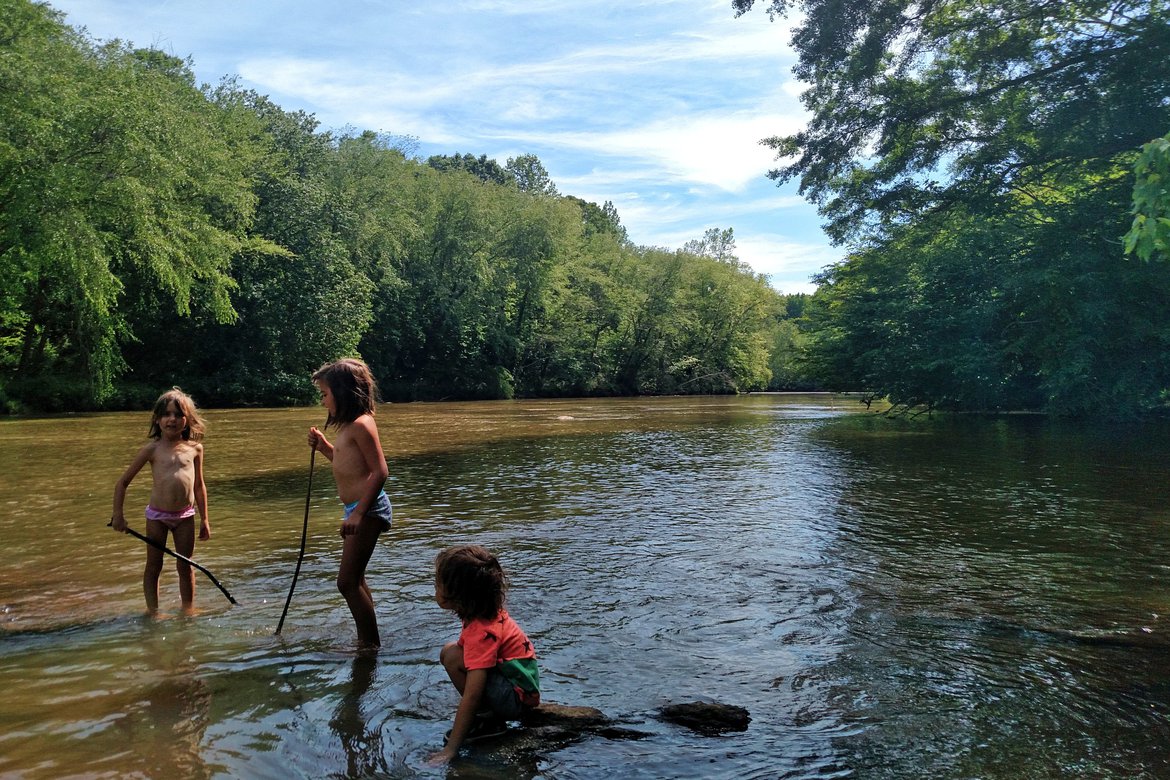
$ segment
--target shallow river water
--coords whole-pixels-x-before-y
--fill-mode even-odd
[[[368,567],[384,645],[374,658],[355,653],[353,624],[335,586],[340,511],[326,461],[316,462],[305,563],[281,637],[274,635],[298,553],[309,469],[305,429],[322,421],[323,409],[211,410],[205,447],[213,536],[195,555],[239,600],[234,607],[199,574],[196,612],[182,616],[170,559],[162,575],[162,615],[145,617],[141,593],[142,543],[107,529],[114,482],[145,438],[150,413],[85,415],[0,422],[0,778],[362,778],[366,777],[629,778],[1170,777],[1170,426],[1061,424],[1034,418],[894,421],[868,414],[852,399],[827,395],[752,395],[743,397],[579,400],[385,405],[378,415],[396,518]],[[432,560],[441,547],[473,541],[493,548],[511,575],[509,608],[538,647],[545,700],[595,707],[646,738],[631,741],[595,735],[533,751],[477,744],[447,770],[425,766],[449,726],[458,699],[437,662],[438,648],[458,635],[458,621],[433,604]],[[660,706],[687,701],[717,701],[747,708],[753,720],[744,732],[705,737],[656,718]],[[139,531],[150,477],[145,469],[129,491],[126,515]]]

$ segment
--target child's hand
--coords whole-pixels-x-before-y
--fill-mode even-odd
[[[343,521],[340,527],[340,535],[343,537],[354,534],[357,532],[360,521],[363,516],[356,513],[351,514],[348,518]]]
[[[209,521],[203,518],[200,529],[199,540],[206,541],[211,538],[211,531]]]
[[[319,431],[316,427],[310,427],[308,435],[308,444],[312,449],[317,450],[322,444],[326,444],[327,440],[324,434]]]
[[[111,526],[114,530],[122,533],[126,533],[127,525],[126,521],[123,515],[119,514],[120,515],[113,516],[111,522]]]
[[[431,766],[441,766],[450,762],[455,756],[455,752],[449,749],[445,749],[436,753],[435,753],[428,759],[426,763]]]

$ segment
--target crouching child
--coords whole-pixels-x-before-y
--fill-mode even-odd
[[[463,545],[441,551],[435,560],[435,600],[441,608],[453,611],[462,621],[462,630],[457,641],[444,645],[439,659],[462,698],[443,749],[431,756],[430,764],[449,762],[466,742],[504,733],[508,720],[522,720],[526,712],[540,704],[539,678],[534,646],[505,609],[506,576],[496,556],[481,545]]]

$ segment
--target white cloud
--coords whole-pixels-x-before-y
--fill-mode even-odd
[[[841,251],[821,244],[806,243],[795,241],[788,237],[771,234],[758,234],[742,237],[736,234],[736,254],[757,272],[788,281],[810,284],[808,277],[841,259]]]
[[[794,194],[792,183],[778,189],[765,175],[780,163],[760,139],[799,131],[807,119],[797,97],[806,86],[792,80],[789,22],[771,22],[760,9],[736,19],[727,0],[644,0],[631,4],[599,0],[466,0],[427,6],[360,0],[341,14],[309,0],[207,0],[198,4],[144,0],[56,0],[72,24],[93,24],[96,38],[119,37],[191,57],[203,82],[238,73],[242,86],[267,94],[283,108],[314,113],[324,127],[368,129],[415,137],[426,153],[485,153],[502,163],[519,153],[537,153],[562,192],[597,202],[613,201],[635,243],[676,248],[712,227],[734,227],[740,256],[777,285],[807,284],[807,276],[838,257],[822,236],[815,210]]]

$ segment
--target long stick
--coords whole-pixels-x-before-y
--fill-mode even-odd
[[[305,551],[310,505],[316,446],[314,446],[311,451],[308,487],[305,504],[302,534],[298,559],[286,601],[275,634],[280,635],[292,598],[297,582],[301,568]]]
[[[142,534],[127,526],[126,531],[146,543],[177,559],[185,562],[197,569],[208,577],[215,586],[226,596],[230,603],[234,605],[239,604],[209,570],[187,557],[173,551],[164,544]],[[112,527],[112,521],[106,525]]]

